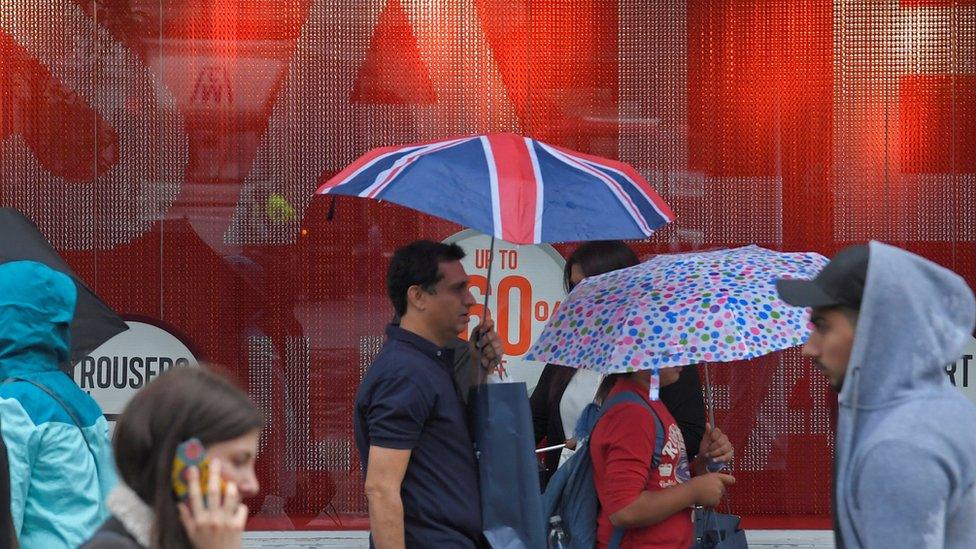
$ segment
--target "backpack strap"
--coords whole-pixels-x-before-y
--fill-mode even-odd
[[[622,527],[614,527],[613,533],[609,542],[606,549],[619,549],[622,543],[623,538],[626,532],[626,528]]]
[[[76,411],[72,408],[58,395],[48,387],[36,381],[29,379],[16,377],[12,377],[6,379],[3,383],[4,385],[15,382],[27,382],[45,393],[64,409],[78,429],[80,434],[93,458],[95,458],[95,454],[91,447],[87,437],[84,432],[80,419]]]
[[[598,422],[609,410],[618,405],[629,402],[638,404],[650,412],[655,422],[656,432],[654,452],[652,458],[651,467],[655,469],[660,463],[665,442],[664,427],[663,423],[655,410],[639,395],[631,391],[624,391],[617,394],[605,402],[596,421]]]

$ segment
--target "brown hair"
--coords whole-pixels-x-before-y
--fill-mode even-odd
[[[608,241],[593,241],[582,244],[573,252],[567,260],[564,267],[564,283],[567,293],[572,289],[571,278],[573,265],[578,264],[584,276],[589,277],[637,265],[639,260],[636,254],[627,244],[619,240],[610,240]]]
[[[632,375],[631,373],[617,373],[615,374],[609,374],[604,377],[596,392],[594,399],[601,407],[609,394],[619,380],[626,378]]]
[[[182,367],[169,370],[150,383],[128,403],[116,426],[113,443],[116,465],[123,482],[154,510],[155,516],[152,532],[151,547],[161,549],[189,547],[190,543],[179,517],[171,482],[172,463],[179,444],[193,437],[200,439],[204,446],[237,438],[264,426],[264,419],[250,398],[226,378],[212,371],[210,367]]]

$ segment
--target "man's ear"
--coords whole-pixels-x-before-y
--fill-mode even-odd
[[[412,307],[420,311],[424,311],[426,308],[428,293],[419,285],[412,285],[407,290],[407,297],[408,307]]]

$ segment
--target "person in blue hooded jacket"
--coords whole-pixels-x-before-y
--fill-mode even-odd
[[[21,547],[51,549],[76,547],[90,536],[108,516],[104,501],[108,492],[117,482],[108,434],[108,425],[97,403],[58,367],[69,358],[69,325],[75,313],[77,290],[72,278],[33,261],[15,261],[0,265],[0,408],[2,435],[9,459],[11,515]]]
[[[780,297],[790,305],[813,307],[811,320],[815,327],[803,349],[839,393],[839,409],[834,462],[834,530],[838,547],[976,548],[976,407],[950,384],[945,367],[961,357],[976,320],[976,299],[964,280],[955,273],[907,251],[877,242],[842,249],[814,280],[780,280],[777,284]]]

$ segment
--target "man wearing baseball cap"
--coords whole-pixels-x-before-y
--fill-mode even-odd
[[[834,461],[834,529],[838,547],[976,547],[976,408],[950,384],[944,368],[960,357],[976,320],[976,301],[966,282],[955,273],[907,251],[877,242],[842,249],[814,280],[778,280],[777,287],[781,299],[792,306],[811,307],[814,329],[803,349],[838,392],[839,411]]]

